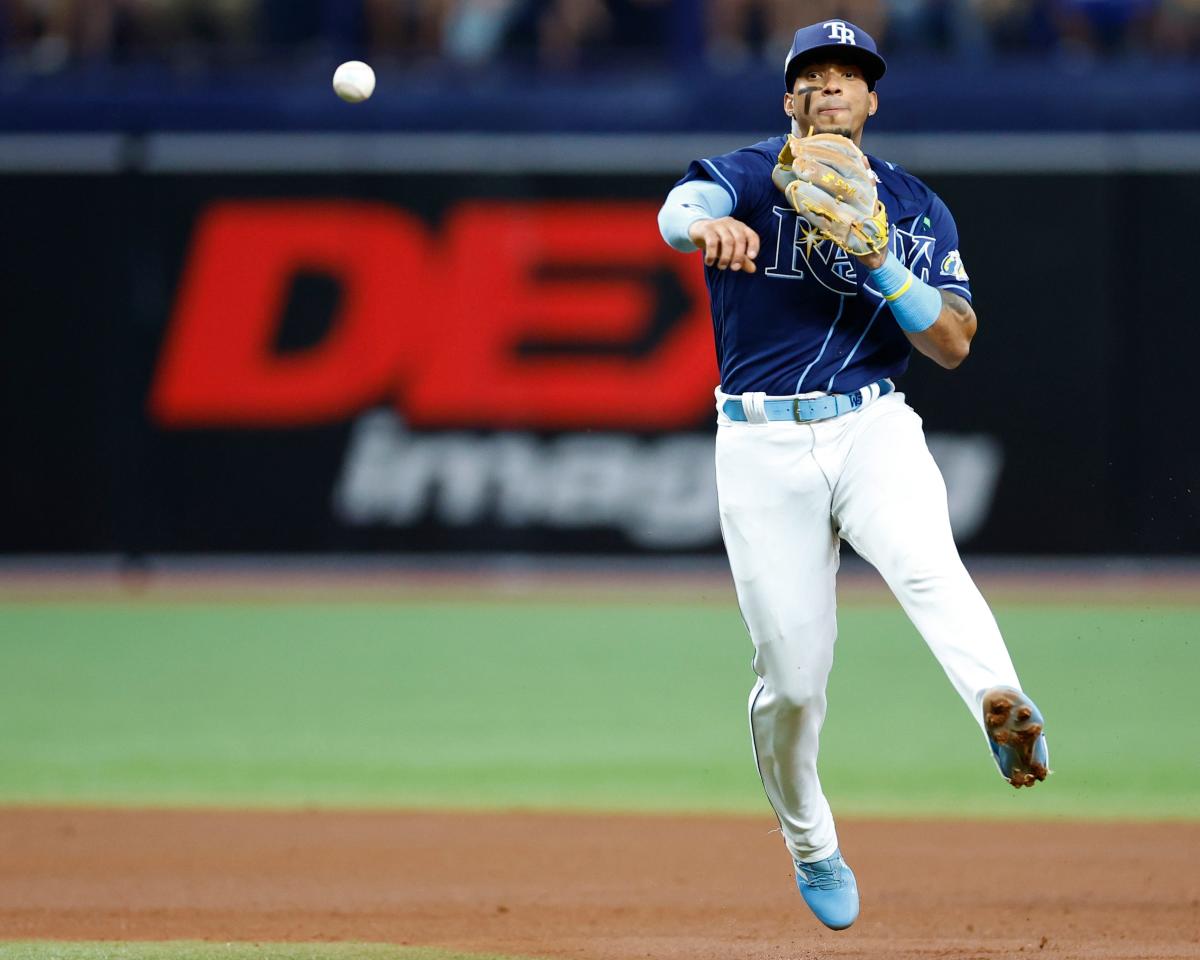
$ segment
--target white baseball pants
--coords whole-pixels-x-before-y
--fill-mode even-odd
[[[839,563],[839,536],[877,568],[982,728],[981,699],[984,690],[999,685],[1020,686],[994,617],[962,564],[952,538],[944,482],[926,446],[921,420],[899,393],[891,393],[841,417],[809,424],[789,422],[733,423],[719,411],[725,396],[719,390],[716,471],[722,529],[740,607],[755,648],[753,667],[759,678],[750,696],[750,720],[755,759],[793,859],[810,862],[830,856],[839,847],[833,820],[817,774],[818,741],[827,707],[825,692],[836,640],[835,578]]]

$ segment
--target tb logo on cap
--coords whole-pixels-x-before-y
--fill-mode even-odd
[[[844,44],[856,45],[856,40],[854,31],[847,26],[845,22],[836,20],[823,23],[822,26],[829,30],[829,40]]]

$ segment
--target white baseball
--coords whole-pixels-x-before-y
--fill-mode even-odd
[[[367,63],[359,61],[350,61],[340,65],[335,72],[333,79],[333,89],[340,98],[349,103],[360,103],[371,97],[376,85],[376,77],[374,71]]]

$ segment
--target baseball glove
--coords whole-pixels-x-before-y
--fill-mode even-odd
[[[772,180],[785,195],[791,206],[811,224],[819,236],[829,240],[848,252],[859,256],[883,251],[887,247],[889,231],[885,208],[878,199],[875,182],[864,154],[849,138],[835,134],[818,134],[805,137],[789,136],[772,174]]]

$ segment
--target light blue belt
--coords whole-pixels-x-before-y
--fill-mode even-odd
[[[780,421],[810,422],[831,419],[860,408],[870,396],[871,387],[877,387],[880,398],[894,390],[891,380],[882,379],[872,384],[847,394],[835,394],[805,399],[801,398],[767,399],[763,403],[767,421]],[[731,421],[747,422],[742,400],[736,396],[723,401],[722,410]]]

